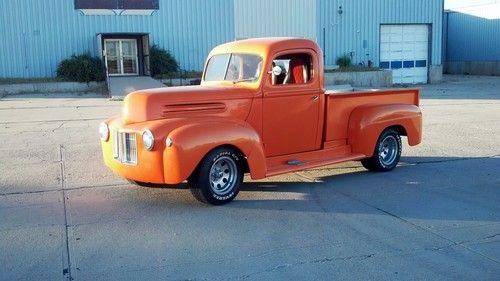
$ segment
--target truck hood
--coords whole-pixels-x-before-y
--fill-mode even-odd
[[[153,120],[182,117],[196,117],[209,115],[212,116],[230,117],[245,120],[250,110],[252,99],[254,96],[255,91],[245,88],[222,86],[186,86],[178,87],[160,88],[136,91],[127,95],[124,101],[123,114],[123,124],[129,124]]]

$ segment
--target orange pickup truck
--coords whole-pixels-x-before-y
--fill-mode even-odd
[[[398,164],[401,153],[401,136],[407,136],[409,145],[414,146],[421,142],[422,115],[419,106],[419,89],[366,90],[338,91],[325,89],[324,84],[322,53],[317,44],[309,40],[293,38],[259,38],[232,42],[218,46],[211,51],[206,62],[201,85],[142,90],[131,93],[125,99],[122,115],[108,119],[100,125],[99,130],[105,164],[115,173],[140,185],[157,184],[176,184],[187,181],[193,195],[202,202],[219,205],[233,200],[237,195],[245,173],[249,173],[252,179],[261,179],[270,176],[348,161],[360,160],[364,167],[373,171],[390,171]]]

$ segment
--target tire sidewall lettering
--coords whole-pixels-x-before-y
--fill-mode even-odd
[[[224,201],[229,199],[233,197],[235,193],[236,192],[232,191],[230,193],[224,196],[219,196],[213,193],[212,192],[212,196],[215,200],[216,199],[220,201]]]
[[[224,156],[228,156],[237,162],[238,160],[239,162],[239,157],[234,153],[226,151],[225,151],[216,155],[212,160],[213,164],[214,163],[220,158]]]

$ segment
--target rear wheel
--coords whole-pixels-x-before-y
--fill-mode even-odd
[[[202,202],[217,205],[225,204],[233,200],[237,195],[243,178],[242,165],[242,159],[233,149],[222,147],[214,150],[206,155],[196,170],[188,180],[191,192],[195,198]]]
[[[402,149],[402,145],[401,138],[399,134],[396,130],[392,129],[385,129],[379,137],[374,150],[373,156],[369,158],[361,160],[362,165],[367,169],[372,171],[376,171],[380,172],[389,171],[396,167],[400,159]]]

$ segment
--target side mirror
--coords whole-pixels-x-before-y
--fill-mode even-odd
[[[282,74],[282,68],[279,66],[274,66],[272,69],[272,73],[274,76],[278,76]]]

